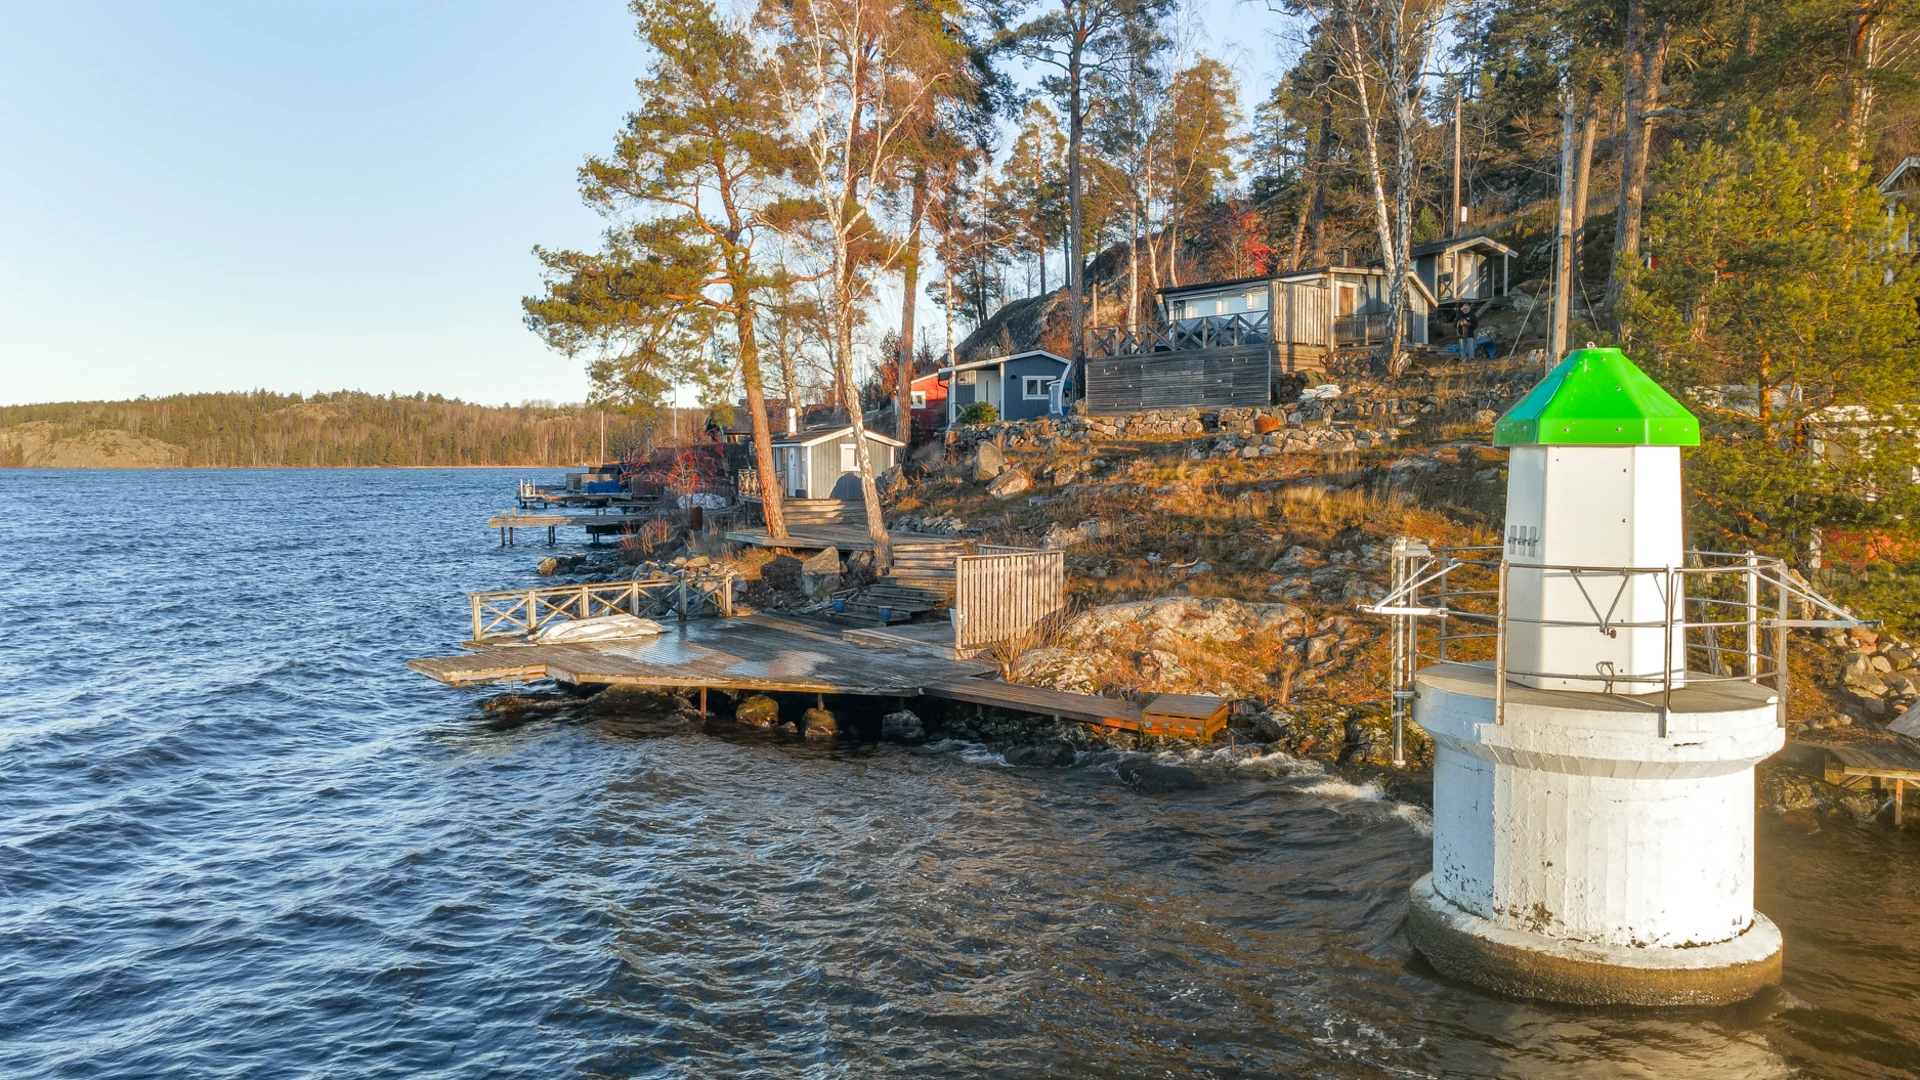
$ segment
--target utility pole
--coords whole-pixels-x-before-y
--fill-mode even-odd
[[[1550,349],[1549,364],[1557,363],[1566,354],[1568,347],[1572,283],[1572,200],[1575,127],[1574,98],[1569,74],[1563,67],[1560,84],[1560,96],[1563,115],[1553,299],[1550,318]]]
[[[1465,219],[1465,210],[1462,200],[1462,173],[1463,169],[1462,126],[1463,92],[1456,90],[1456,104],[1453,120],[1453,225],[1449,235],[1455,237],[1460,235]]]

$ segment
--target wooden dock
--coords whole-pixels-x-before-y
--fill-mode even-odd
[[[659,636],[590,644],[546,645],[471,642],[464,654],[408,661],[409,669],[449,685],[463,686],[547,678],[571,684],[898,697],[926,696],[1154,734],[1208,738],[1226,722],[1227,702],[1208,696],[1160,695],[1143,703],[1008,684],[989,678],[991,665],[860,643],[834,628],[764,614],[730,619],[688,619]]]
[[[651,514],[581,514],[504,512],[493,516],[487,522],[487,528],[499,530],[501,546],[514,546],[516,530],[530,528],[546,528],[549,546],[556,542],[556,529],[564,527],[583,527],[596,539],[609,533],[616,534],[638,527],[655,516]]]
[[[1893,789],[1894,824],[1899,827],[1903,822],[1904,787],[1907,781],[1920,781],[1920,748],[1904,737],[1892,742],[1865,742],[1825,747],[1827,754],[1824,779],[1831,784],[1850,787],[1865,781],[1891,780]]]

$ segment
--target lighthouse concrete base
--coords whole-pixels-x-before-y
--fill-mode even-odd
[[[1772,922],[1757,912],[1746,932],[1731,940],[1692,948],[1636,948],[1575,942],[1505,926],[1461,910],[1435,892],[1431,873],[1420,878],[1412,888],[1409,935],[1418,951],[1442,974],[1512,996],[1583,1005],[1721,1005],[1740,1001],[1781,980],[1784,938]]]
[[[1418,673],[1413,717],[1435,743],[1433,871],[1414,891],[1413,942],[1440,970],[1505,992],[1582,1003],[1706,1003],[1736,1000],[1779,977],[1780,934],[1754,910],[1754,766],[1784,742],[1772,690],[1741,681],[1692,680],[1669,698],[1509,686],[1499,709],[1491,665],[1442,662]]]

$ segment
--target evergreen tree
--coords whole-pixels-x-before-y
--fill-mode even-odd
[[[1624,318],[1630,345],[1665,385],[1692,393],[1713,429],[1686,472],[1693,489],[1692,528],[1702,545],[1733,551],[1748,547],[1790,558],[1807,555],[1821,525],[1892,522],[1914,510],[1920,373],[1915,321],[1920,276],[1897,242],[1905,226],[1860,171],[1847,168],[1845,148],[1829,149],[1789,121],[1769,122],[1756,115],[1727,143],[1675,149],[1659,177],[1661,190],[1650,203],[1646,237],[1655,265],[1646,271],[1625,267]]]

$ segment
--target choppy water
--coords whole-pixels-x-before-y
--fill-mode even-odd
[[[459,640],[464,590],[525,582],[539,550],[498,551],[479,524],[511,491],[513,471],[86,472],[0,471],[0,1075],[11,1077],[1098,1076],[1886,1077],[1920,1070],[1920,836],[1832,827],[1813,837],[1768,826],[1760,844],[1762,903],[1789,939],[1786,991],[1740,1009],[1678,1013],[1556,1009],[1501,1000],[1439,981],[1412,956],[1402,930],[1405,890],[1429,859],[1422,814],[1296,764],[1205,762],[1206,792],[1141,796],[1097,763],[1065,771],[1014,771],[979,749],[793,745],[578,711],[512,727],[482,719],[474,696],[406,673],[402,662]]]

